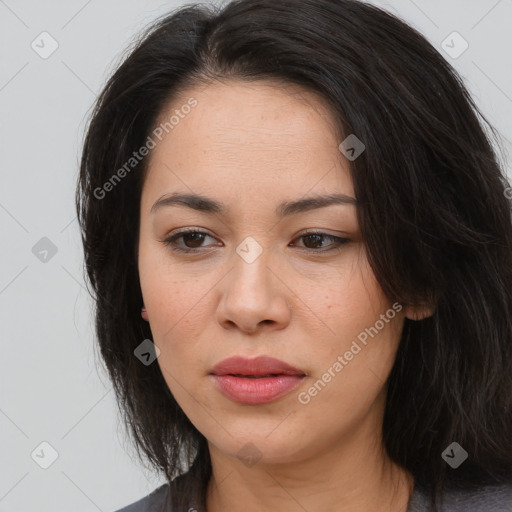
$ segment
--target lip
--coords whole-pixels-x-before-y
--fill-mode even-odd
[[[223,360],[212,369],[211,375],[218,389],[228,398],[238,403],[254,405],[269,403],[287,394],[297,387],[306,376],[305,372],[292,366],[285,362],[268,356],[259,356],[255,358],[248,358],[237,356]]]
[[[285,362],[275,358],[267,356],[260,356],[253,358],[249,358],[241,356],[235,356],[223,360],[214,366],[211,373],[215,375],[233,375],[260,376],[273,374],[280,375],[305,375],[305,372],[292,366]]]

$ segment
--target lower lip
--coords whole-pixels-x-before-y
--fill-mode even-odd
[[[238,377],[230,375],[212,375],[219,389],[225,396],[238,403],[255,405],[269,403],[289,393],[301,383],[304,377],[299,375],[281,375],[273,377],[255,378]]]

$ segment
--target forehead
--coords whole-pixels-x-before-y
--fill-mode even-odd
[[[256,122],[261,126],[260,137],[280,135],[275,129],[280,128],[284,135],[295,130],[295,134],[301,127],[308,133],[312,127],[321,128],[320,137],[327,137],[337,130],[337,124],[326,99],[314,92],[294,84],[280,82],[275,79],[253,81],[231,80],[221,82],[213,81],[192,86],[181,92],[164,107],[161,113],[159,122],[165,122],[173,112],[181,107],[193,96],[199,104],[192,110],[194,115],[187,116],[201,123],[205,120],[216,120],[217,124],[209,127],[209,132],[213,135],[221,131],[223,126],[241,126]],[[266,128],[270,128],[272,132],[266,132]]]
[[[334,116],[324,99],[312,92],[296,86],[271,82],[248,82],[235,81],[225,83],[213,82],[192,87],[184,91],[164,108],[157,123],[162,126],[174,115],[173,128],[165,132],[150,156],[148,175],[149,184],[155,180],[163,187],[172,187],[181,176],[182,183],[193,188],[202,187],[207,189],[245,186],[246,191],[268,190],[272,193],[281,186],[295,187],[304,194],[317,182],[330,191],[334,188],[349,195],[353,193],[347,166],[338,149],[340,140]],[[193,108],[184,108],[192,100],[196,103]]]

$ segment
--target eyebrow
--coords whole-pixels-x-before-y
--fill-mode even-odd
[[[159,210],[165,207],[176,206],[184,206],[201,212],[221,215],[226,216],[229,210],[227,206],[209,197],[196,194],[187,194],[176,193],[169,195],[164,195],[155,202],[151,208],[150,213],[154,214]],[[328,195],[319,195],[301,199],[294,201],[284,202],[277,207],[275,211],[276,215],[281,218],[288,216],[334,205],[357,205],[358,201],[354,198],[343,194],[330,194]]]

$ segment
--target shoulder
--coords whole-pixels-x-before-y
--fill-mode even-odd
[[[170,488],[168,483],[165,483],[151,492],[150,494],[137,501],[118,510],[115,512],[165,512],[172,512],[171,510],[163,508],[168,505],[169,490]]]
[[[508,484],[485,485],[477,489],[465,489],[453,487],[447,489],[443,492],[440,512],[512,512],[512,481]],[[427,512],[429,501],[425,489],[415,489],[411,498],[407,512]]]
[[[508,484],[494,485],[488,485],[476,490],[467,490],[453,489],[448,491],[445,496],[444,500],[447,512],[453,511],[490,512],[510,512],[512,509],[512,481]]]
[[[172,479],[171,483],[167,482],[154,490],[148,495],[116,511],[117,512],[197,512],[200,508],[199,504],[200,500],[200,487],[194,474],[189,471]]]

